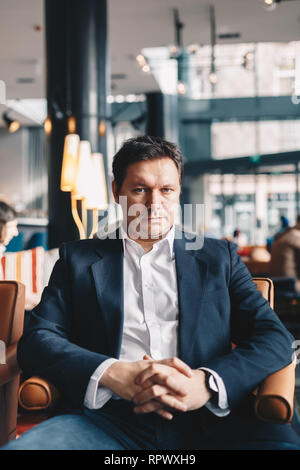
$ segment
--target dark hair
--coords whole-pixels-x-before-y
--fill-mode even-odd
[[[172,159],[178,169],[180,181],[181,183],[183,172],[183,157],[180,148],[176,144],[166,141],[159,137],[147,136],[138,136],[130,139],[126,141],[115,155],[113,159],[113,163],[112,167],[113,171],[113,175],[116,182],[118,191],[120,190],[126,175],[127,168],[132,164],[139,161],[143,161],[155,158],[164,157],[168,157]]]
[[[6,223],[15,220],[17,217],[17,213],[14,208],[9,205],[3,201],[0,201],[0,243],[1,241],[3,229]]]

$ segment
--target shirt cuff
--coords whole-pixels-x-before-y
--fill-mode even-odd
[[[207,402],[205,406],[214,414],[219,417],[223,417],[228,415],[231,410],[229,406],[228,401],[226,389],[223,381],[221,377],[214,371],[208,368],[203,367],[199,369],[209,372],[211,374],[209,378],[209,385],[211,389],[217,393],[217,399],[215,404],[212,400]]]
[[[99,385],[99,381],[106,370],[109,367],[114,363],[118,361],[117,359],[111,358],[102,362],[94,372],[91,377],[88,384],[85,395],[84,400],[84,406],[90,409],[99,409],[103,407],[114,395],[112,391],[106,387]]]

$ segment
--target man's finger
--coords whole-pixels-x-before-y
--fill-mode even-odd
[[[163,404],[155,401],[156,400],[152,400],[148,402],[147,403],[140,406],[135,406],[133,409],[134,412],[138,414],[148,413],[159,410],[164,408]]]
[[[152,362],[148,367],[138,374],[135,379],[135,383],[138,385],[142,385],[144,381],[151,379],[153,375],[157,373],[159,369],[159,366],[153,362]]]
[[[146,389],[150,387],[156,383],[151,379],[153,378],[150,378],[143,382],[144,383],[140,385],[143,387],[141,388]]]
[[[145,411],[148,412],[153,412],[159,415],[168,420],[170,420],[173,418],[173,414],[169,411],[165,409],[164,408],[162,404],[153,402],[152,401],[151,410],[149,406],[149,411]],[[140,414],[143,412],[141,410],[137,410],[137,408],[134,408],[135,413]]]
[[[162,404],[169,407],[183,412],[187,410],[186,405],[181,402],[171,395],[166,394],[159,397],[159,401],[153,400],[148,401],[148,402],[138,406],[134,407],[134,412],[138,414],[148,413],[151,412],[156,411],[160,409],[164,409],[164,406],[162,408]],[[163,413],[164,415],[167,413]]]
[[[163,376],[167,377],[173,373],[172,368],[164,364],[160,364],[156,362],[150,362],[148,367],[146,368],[137,375],[135,379],[135,384],[140,385],[144,388],[144,384],[145,382],[150,380],[151,379],[152,381],[158,383],[154,380],[154,376],[158,374],[163,377]]]
[[[151,399],[145,403],[139,404],[135,407],[136,412],[148,412],[148,410],[152,408],[151,404],[157,402],[166,406],[173,409],[183,412],[187,411],[187,407],[186,404],[181,401],[171,394],[166,393],[159,396],[154,399]]]
[[[158,392],[154,391],[153,396],[150,389],[146,402],[144,398],[135,399],[133,400],[136,405],[135,410],[137,412],[142,412],[140,413],[148,412],[159,403],[164,405],[170,408],[175,409],[179,411],[184,412],[188,409],[185,403],[183,403],[179,397],[168,393],[162,393],[164,387],[162,387]]]
[[[157,384],[151,384],[151,386],[142,390],[143,391],[139,392],[134,396],[132,401],[137,405],[140,405],[149,401],[161,395],[169,392],[168,388],[162,386]]]
[[[168,365],[175,368],[182,373],[189,377],[192,377],[193,373],[191,368],[185,363],[180,359],[177,357],[173,357],[160,360],[156,361],[148,355],[146,353],[143,357],[144,360],[149,360],[153,361],[157,363]]]
[[[148,384],[151,379],[152,384],[157,383],[155,384],[161,385],[168,388],[170,392],[177,394],[181,396],[186,396],[187,392],[186,388],[182,382],[171,375],[170,375],[164,371],[154,372],[159,369],[158,367],[153,370],[154,368],[150,367],[143,371],[136,379],[136,383],[140,385],[144,388],[148,388]],[[147,384],[147,386],[144,385]]]
[[[170,394],[164,394],[156,398],[157,401],[170,408],[175,409],[179,411],[183,412],[187,411],[187,407],[186,404],[179,400],[174,396]]]
[[[155,411],[155,413],[159,414],[161,416],[166,419],[170,420],[174,417],[173,416],[170,412],[165,410],[162,408]]]
[[[171,367],[175,368],[180,372],[187,376],[188,377],[192,377],[193,373],[190,367],[180,359],[177,357],[173,357],[165,359],[164,359],[156,362],[167,365]]]
[[[166,387],[156,384],[152,384],[151,386],[146,389],[143,390],[135,395],[132,400],[136,405],[141,405],[164,394],[168,394],[170,390]]]

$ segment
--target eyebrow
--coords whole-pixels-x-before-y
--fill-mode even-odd
[[[143,182],[139,181],[135,181],[137,182],[132,182],[132,185],[135,186],[147,186],[147,184]]]
[[[138,186],[149,187],[149,185],[143,182],[139,181],[135,182],[134,183],[133,181],[132,186]],[[177,184],[173,183],[165,183],[161,186],[164,187],[174,186]]]

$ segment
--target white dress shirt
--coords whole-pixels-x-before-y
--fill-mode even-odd
[[[121,236],[123,240],[124,256],[124,320],[123,331],[119,361],[137,361],[143,359],[144,354],[148,354],[155,360],[178,356],[177,348],[179,307],[175,259],[173,248],[175,229],[174,225],[165,238],[155,243],[150,251],[145,253],[141,245],[129,238],[125,231],[120,227]],[[85,394],[84,405],[90,409],[99,409],[111,398],[119,399],[110,389],[99,385],[99,381],[107,368],[118,359],[112,358],[105,361],[96,369],[91,377]],[[205,406],[218,416],[224,416],[230,413],[227,400],[227,394],[222,378],[215,372],[205,367],[201,368],[211,373],[210,387],[218,393],[217,405],[210,401]]]

